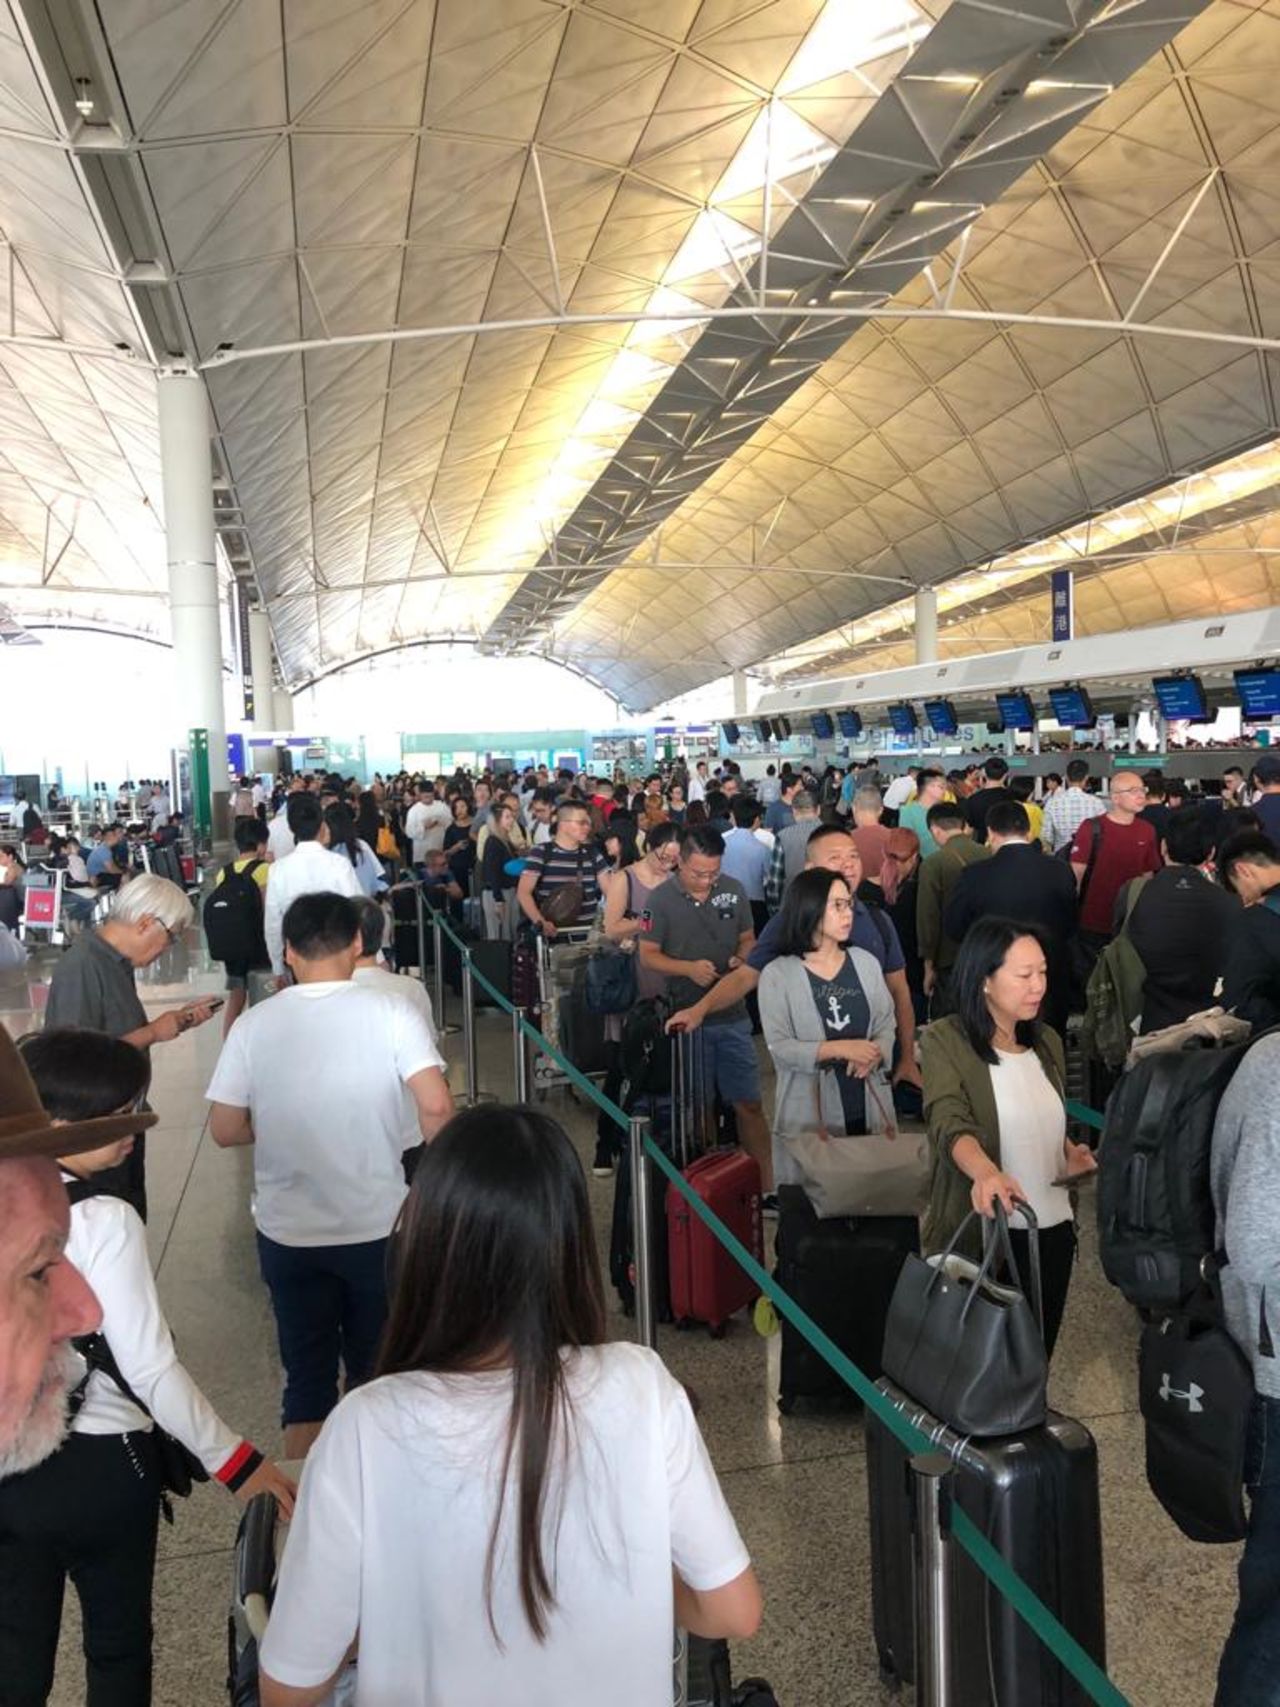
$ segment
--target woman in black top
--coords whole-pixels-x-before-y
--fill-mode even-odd
[[[476,860],[471,799],[460,793],[452,801],[453,822],[444,832],[443,846],[447,855],[451,875],[467,896],[471,893],[471,882]]]
[[[514,934],[514,905],[512,898],[518,880],[503,868],[515,857],[511,843],[511,832],[515,822],[514,810],[509,803],[504,802],[493,807],[490,815],[481,864],[482,904],[486,937],[490,940],[510,941]]]

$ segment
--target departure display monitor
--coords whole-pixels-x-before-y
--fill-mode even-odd
[[[888,715],[891,727],[894,733],[901,736],[912,736],[917,732],[918,720],[913,706],[908,701],[888,706]]]
[[[789,718],[782,716],[772,720],[774,738],[778,740],[784,740],[789,738],[791,734],[791,723]]]
[[[1260,721],[1280,716],[1280,670],[1269,668],[1240,670],[1234,672],[1235,685],[1244,718],[1251,721]]]
[[[727,721],[721,725],[725,740],[731,745],[736,745],[740,737],[740,728],[737,722]]]
[[[855,740],[861,738],[863,731],[863,721],[860,714],[856,711],[851,709],[842,709],[837,714],[838,722],[841,735],[845,738]]]
[[[953,703],[945,699],[924,701],[925,718],[934,733],[941,736],[955,736],[958,731],[958,719]]]
[[[834,737],[834,722],[830,714],[826,712],[817,712],[812,715],[810,721],[812,733],[817,740],[828,740]]]
[[[1019,692],[997,693],[996,698],[999,721],[994,732],[1017,731],[1031,732],[1035,727],[1036,717],[1034,705],[1029,695]]]
[[[769,719],[756,719],[754,723],[755,732],[761,742],[768,742],[773,737],[773,727]]]
[[[1081,687],[1077,685],[1049,690],[1054,717],[1060,726],[1075,728],[1092,728],[1096,720],[1089,694]]]
[[[1200,679],[1192,674],[1154,678],[1152,685],[1162,714],[1168,721],[1181,720],[1202,723],[1209,720],[1208,702],[1204,687]]]

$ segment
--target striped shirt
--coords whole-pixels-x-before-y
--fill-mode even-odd
[[[1106,802],[1078,787],[1068,786],[1057,791],[1044,805],[1041,841],[1048,852],[1055,852],[1070,842],[1082,823],[1107,811]]]

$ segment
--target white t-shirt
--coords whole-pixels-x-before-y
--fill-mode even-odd
[[[361,966],[353,974],[353,982],[392,1002],[406,1002],[423,1018],[437,1047],[438,1043],[431,1000],[426,988],[417,977],[393,973],[379,966]],[[422,1142],[416,1102],[411,1091],[405,1086],[403,1097],[405,1103],[403,1149],[411,1149]]]
[[[325,1246],[370,1242],[389,1235],[406,1192],[402,1158],[405,1142],[404,1083],[421,1070],[444,1065],[430,1028],[412,1004],[379,995],[350,981],[296,985],[240,1015],[226,1039],[206,1095],[209,1100],[249,1110],[254,1132],[254,1222],[265,1237],[288,1246]]]
[[[294,836],[288,825],[286,810],[283,806],[280,811],[271,821],[268,831],[268,855],[271,860],[279,862],[294,851],[296,844]]]
[[[898,810],[912,798],[915,792],[915,779],[908,774],[904,774],[894,778],[888,785],[883,796],[883,804],[887,809]]]
[[[434,800],[430,802],[417,802],[409,809],[405,819],[405,832],[413,844],[413,858],[415,863],[420,863],[428,852],[442,850],[444,833],[453,821],[451,808],[442,801]]]
[[[750,1562],[715,1476],[687,1397],[653,1352],[625,1342],[567,1354],[575,1433],[569,1470],[548,1489],[545,1545],[556,1599],[544,1644],[533,1639],[520,1604],[514,1536],[519,1494],[509,1480],[493,1587],[493,1614],[504,1648],[497,1647],[487,1619],[483,1568],[496,1506],[494,1468],[501,1460],[512,1392],[509,1373],[388,1376],[355,1390],[331,1414],[309,1457],[261,1658],[263,1671],[289,1686],[313,1687],[332,1675],[358,1630],[360,1707],[491,1707],[507,1701],[535,1707],[653,1707],[672,1699],[673,1563],[696,1590],[722,1588]]]
[[[1033,1048],[1016,1055],[997,1050],[998,1064],[989,1068],[995,1100],[999,1131],[1001,1171],[1018,1180],[1042,1230],[1061,1223],[1072,1217],[1068,1191],[1051,1183],[1065,1172],[1065,1108]],[[1010,1218],[1010,1226],[1025,1227],[1025,1219],[1019,1213]]]
[[[358,900],[365,894],[349,856],[333,852],[315,839],[298,844],[292,853],[270,864],[264,902],[264,937],[272,968],[278,974],[284,971],[283,919],[292,901],[304,894],[334,892]]]

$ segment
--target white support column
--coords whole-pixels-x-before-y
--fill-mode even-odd
[[[294,732],[294,704],[292,695],[284,687],[275,687],[273,696],[274,716],[274,729],[276,733],[289,734]]]
[[[915,663],[922,664],[937,662],[938,654],[938,611],[936,590],[930,586],[915,590]]]
[[[272,648],[270,624],[266,612],[259,609],[250,609],[249,616],[250,662],[253,687],[254,711],[252,721],[252,732],[258,734],[273,731],[276,727],[273,683],[272,678]]]
[[[190,729],[202,728],[208,731],[211,821],[215,843],[226,839],[228,822],[228,781],[222,671],[222,621],[215,551],[210,419],[204,381],[199,373],[178,370],[161,373],[158,380],[158,416],[173,648],[175,691],[172,735],[175,745],[186,746]]]
[[[734,670],[732,676],[734,716],[739,718],[745,716],[748,711],[748,687],[746,673],[741,670]]]

